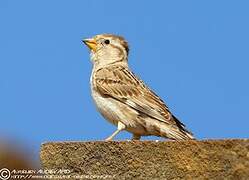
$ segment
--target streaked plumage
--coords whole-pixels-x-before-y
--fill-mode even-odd
[[[115,133],[107,139],[110,140],[121,130],[127,130],[133,134],[133,139],[140,139],[140,136],[152,135],[159,136],[176,140],[180,140],[193,139],[192,134],[186,130],[184,124],[180,122],[177,118],[173,116],[163,101],[138,78],[131,71],[128,66],[128,44],[122,37],[108,34],[96,35],[93,39],[89,39],[84,41],[91,50],[91,58],[94,65],[91,78],[91,85],[92,95],[98,109],[103,116],[109,121],[119,127]]]

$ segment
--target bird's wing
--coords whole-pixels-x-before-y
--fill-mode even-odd
[[[118,66],[113,66],[101,69],[96,72],[94,77],[95,79],[95,85],[99,92],[104,95],[114,98],[123,103],[135,109],[144,114],[160,121],[164,122],[168,124],[174,124],[178,125],[185,127],[182,123],[175,118],[171,114],[168,108],[160,98],[153,92],[139,79],[128,69],[126,67]]]

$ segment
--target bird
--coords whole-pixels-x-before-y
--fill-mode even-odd
[[[161,98],[157,95],[139,78],[130,70],[128,63],[129,46],[127,41],[122,36],[111,34],[100,34],[87,39],[82,39],[83,43],[90,49],[90,58],[93,65],[90,80],[91,90],[91,94],[98,110],[104,118],[117,127],[117,129],[107,138],[104,140],[111,141],[119,133],[124,130],[132,133],[132,140],[139,140],[143,136],[156,136],[178,141],[183,140],[190,140],[195,139],[192,133],[186,129],[185,125],[174,116]]]

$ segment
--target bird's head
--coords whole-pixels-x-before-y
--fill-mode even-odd
[[[99,34],[101,35],[97,35],[92,38],[88,39],[84,39],[83,42],[87,45],[91,52],[91,59],[95,66],[97,64],[100,65],[106,65],[115,63],[119,62],[123,62],[127,63],[128,52],[129,52],[128,44],[123,37],[115,35],[109,34]]]

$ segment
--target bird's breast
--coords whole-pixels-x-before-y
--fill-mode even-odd
[[[91,91],[92,97],[98,110],[102,115],[102,116],[110,122],[115,125],[117,125],[118,121],[120,119],[119,115],[122,113],[119,113],[120,108],[119,110],[118,104],[112,101],[112,99],[104,97],[98,93],[95,89],[91,88],[92,89]]]
[[[90,81],[91,89],[91,94],[96,106],[98,111],[102,114],[102,116],[110,122],[115,125],[117,125],[118,121],[118,119],[120,119],[119,115],[122,114],[118,111],[120,111],[120,107],[119,109],[118,105],[112,98],[104,97],[99,93],[95,85],[94,78],[94,74],[92,73]]]

